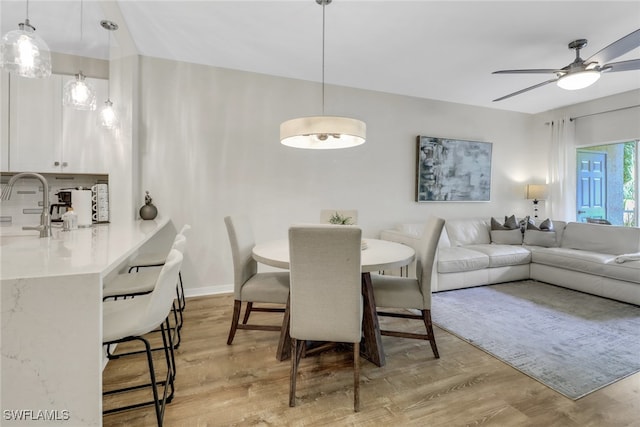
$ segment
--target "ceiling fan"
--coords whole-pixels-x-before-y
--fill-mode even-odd
[[[587,39],[577,39],[568,44],[569,49],[575,49],[576,57],[572,63],[560,69],[537,69],[503,70],[493,72],[492,74],[555,74],[555,78],[543,82],[493,100],[500,101],[557,81],[559,87],[570,90],[581,89],[595,83],[603,72],[614,72],[636,70],[640,70],[640,59],[615,62],[608,62],[640,46],[640,29],[631,33],[612,43],[585,60],[580,58],[580,50],[587,45]]]

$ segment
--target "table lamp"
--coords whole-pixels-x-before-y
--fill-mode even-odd
[[[539,200],[545,200],[547,197],[547,185],[541,184],[528,184],[527,187],[527,192],[526,199],[533,199],[534,211],[534,218],[538,218],[538,204]]]

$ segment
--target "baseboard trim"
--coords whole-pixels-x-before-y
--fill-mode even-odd
[[[224,294],[233,293],[233,287],[232,283],[227,285],[222,285],[210,286],[194,288],[185,288],[185,297],[197,297],[202,296]]]

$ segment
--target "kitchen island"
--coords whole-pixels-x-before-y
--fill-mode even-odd
[[[116,274],[128,258],[168,224],[167,218],[148,221],[131,221],[127,223],[100,224],[87,228],[70,231],[54,230],[51,238],[39,238],[37,234],[29,236],[0,236],[1,325],[0,404],[2,410],[2,426],[52,425],[97,426],[102,425],[102,374],[104,354],[102,347],[102,291],[104,279],[111,274]]]

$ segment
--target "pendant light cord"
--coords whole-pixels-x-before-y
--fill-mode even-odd
[[[323,2],[322,5],[323,10],[322,27],[322,115],[325,116],[325,12],[326,2]]]
[[[26,0],[26,19],[28,22],[29,18],[29,0]]]
[[[80,40],[82,44],[83,38],[83,0],[81,0],[80,5]]]

